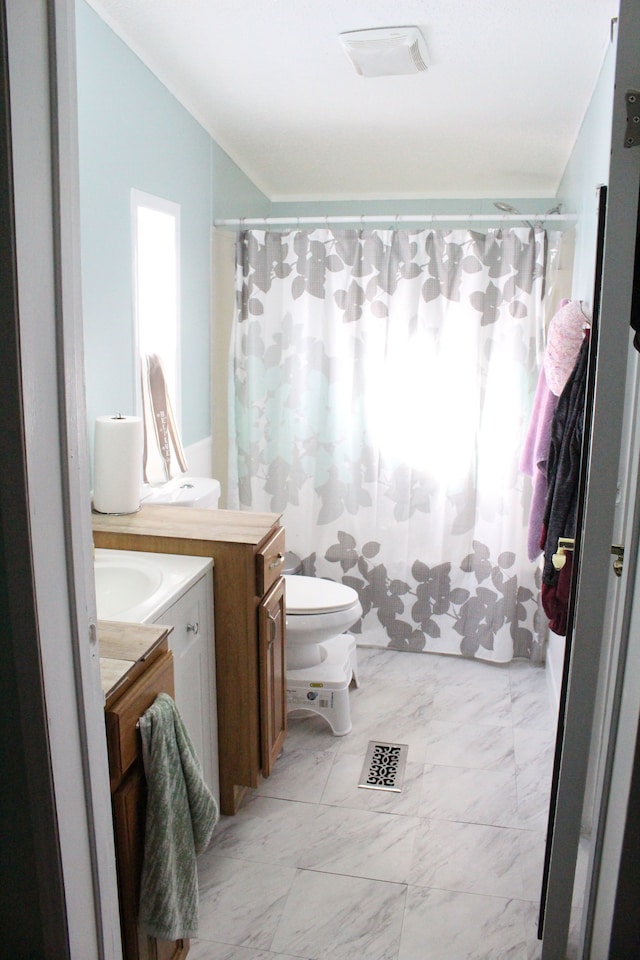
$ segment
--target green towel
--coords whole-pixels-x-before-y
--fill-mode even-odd
[[[198,926],[198,893],[196,857],[206,849],[219,815],[216,802],[202,778],[200,763],[176,705],[169,695],[162,693],[140,719],[143,758],[147,787],[146,822],[139,911],[139,922],[148,935],[167,940],[196,937]]]

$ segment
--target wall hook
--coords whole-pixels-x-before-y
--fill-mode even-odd
[[[552,555],[552,561],[554,569],[560,570],[566,565],[566,553],[574,551],[575,541],[573,538],[564,538],[562,537],[558,539],[558,547],[557,552]]]

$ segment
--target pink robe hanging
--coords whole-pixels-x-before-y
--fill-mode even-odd
[[[543,517],[547,494],[547,481],[546,470],[550,441],[552,419],[558,398],[548,387],[544,366],[540,370],[530,423],[520,461],[520,470],[532,478],[533,491],[529,519],[527,548],[529,560],[534,562],[542,552],[540,541]]]

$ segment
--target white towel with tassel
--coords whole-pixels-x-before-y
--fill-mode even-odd
[[[141,358],[142,370],[142,389],[144,432],[143,471],[145,483],[163,483],[186,472],[188,468],[177,426],[174,417],[161,359],[154,353]]]

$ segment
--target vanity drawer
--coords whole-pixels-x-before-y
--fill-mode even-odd
[[[256,596],[261,597],[268,591],[271,586],[281,575],[285,559],[285,531],[283,527],[279,527],[268,541],[256,554]]]
[[[161,692],[174,696],[173,657],[169,650],[158,656],[143,673],[106,711],[107,738],[110,776],[112,786],[120,780],[139,755],[137,722]]]

